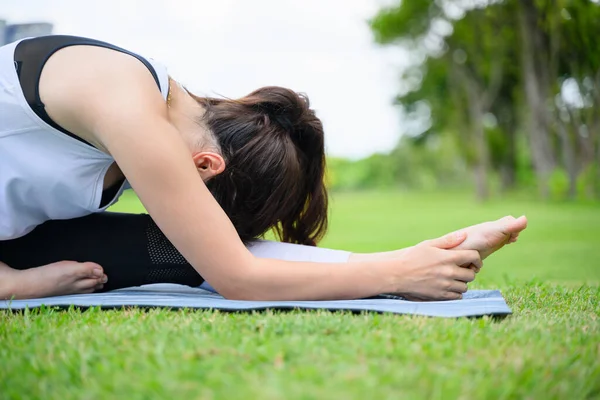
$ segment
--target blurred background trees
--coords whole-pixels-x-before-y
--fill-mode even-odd
[[[596,43],[600,37],[600,0],[420,0],[405,1],[383,8],[371,19],[370,24],[376,42],[384,46],[399,46],[411,53],[413,62],[399,74],[399,92],[395,101],[406,124],[406,132],[392,153],[354,161],[330,159],[330,183],[333,188],[346,189],[387,186],[415,188],[472,186],[478,198],[484,200],[494,193],[520,188],[533,189],[543,198],[600,198],[600,46]]]
[[[89,35],[106,41],[132,39],[131,44],[173,62],[181,73],[190,64],[188,80],[197,79],[199,88],[208,82],[230,97],[260,85],[281,82],[308,93],[331,119],[339,120],[326,131],[331,144],[337,138],[337,154],[345,154],[339,140],[367,147],[391,125],[383,120],[389,113],[377,113],[387,101],[380,99],[395,91],[370,90],[383,82],[372,78],[374,58],[345,76],[340,73],[357,63],[356,57],[367,54],[364,47],[349,45],[368,30],[362,21],[370,14],[369,26],[374,42],[384,48],[401,50],[405,63],[398,71],[395,102],[403,134],[393,150],[358,160],[330,158],[328,180],[333,189],[399,188],[404,189],[458,189],[472,192],[481,200],[503,192],[526,190],[542,198],[565,199],[600,199],[600,45],[600,0],[385,0],[386,7],[362,13],[356,21],[365,31],[347,29],[336,37],[329,17],[314,18],[319,8],[336,11],[349,27],[357,10],[374,1],[348,3],[341,0],[328,5],[298,5],[292,18],[288,3],[275,2],[261,5],[276,17],[263,32],[254,21],[265,13],[241,1],[232,7],[213,2],[187,2],[185,6],[167,1],[152,3],[131,33],[127,15],[116,26],[122,27],[121,37],[102,25],[94,25],[86,7],[79,9],[74,0],[59,11],[38,0],[25,7],[13,7],[12,17],[30,15],[25,23],[13,24],[0,20],[0,44],[52,32],[52,23],[31,23],[34,14],[69,29],[58,33]],[[173,27],[186,23],[176,11],[196,6],[194,18],[207,17],[203,23],[194,23],[197,36],[209,34],[225,39],[206,51],[226,57],[233,53],[235,62],[225,60],[222,65],[238,65],[239,37],[234,33],[244,23],[250,23],[248,41],[257,46],[243,56],[252,61],[235,69],[211,68],[200,70],[192,52],[180,58],[182,46],[165,46],[162,40],[169,35],[178,42],[195,35],[182,35],[173,29],[153,29],[167,15]],[[376,93],[379,97],[364,105],[359,119],[345,113],[354,103],[353,90],[365,99]],[[210,22],[224,17],[237,20],[217,35]],[[110,16],[117,1],[94,3],[98,11]],[[294,57],[281,56],[281,42],[294,49]],[[268,41],[279,28],[286,35],[282,42]],[[371,138],[364,134],[372,123],[374,131]],[[326,68],[307,71],[301,65]],[[288,59],[308,61],[278,64]],[[395,134],[393,126],[384,135]],[[306,38],[307,30],[313,34],[310,41]],[[273,76],[273,71],[289,72]],[[369,75],[353,75],[366,70]]]

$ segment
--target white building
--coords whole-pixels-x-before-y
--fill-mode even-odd
[[[42,22],[34,23],[13,24],[9,24],[4,20],[0,20],[0,46],[27,37],[31,37],[42,36],[52,34],[53,26],[51,23]]]

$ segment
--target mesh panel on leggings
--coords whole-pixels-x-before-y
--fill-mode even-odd
[[[190,267],[183,267],[176,266],[168,268],[157,268],[150,271],[147,276],[147,283],[177,283],[195,286],[201,284],[202,280],[195,270]]]
[[[190,286],[198,286],[204,281],[200,276],[164,235],[154,222],[150,220],[146,228],[147,240],[147,247],[150,260],[153,265],[149,268],[145,279],[144,284],[157,283],[171,283],[182,284]]]
[[[148,241],[147,242],[148,251],[152,264],[173,264],[186,265],[188,264],[186,260],[164,235],[158,227],[153,221],[149,221],[146,231]]]

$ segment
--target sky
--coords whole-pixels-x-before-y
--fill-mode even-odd
[[[324,124],[328,155],[355,158],[364,157],[376,152],[386,152],[394,147],[403,131],[399,110],[392,105],[393,96],[397,93],[399,69],[407,63],[406,57],[399,49],[378,47],[374,43],[367,21],[386,0],[98,0],[91,1],[71,0],[0,0],[0,19],[6,19],[9,23],[50,22],[54,24],[54,33],[85,36],[109,42],[157,60],[166,65],[171,76],[199,95],[222,95],[228,97],[240,97],[262,86],[273,85],[283,86],[307,94],[313,107]]]

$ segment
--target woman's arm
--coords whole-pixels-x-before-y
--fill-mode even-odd
[[[228,298],[240,299],[281,300],[344,299],[364,297],[387,292],[400,292],[417,288],[425,295],[440,299],[457,297],[463,286],[456,283],[472,280],[459,266],[467,261],[478,262],[478,253],[467,251],[448,252],[434,246],[422,246],[405,259],[355,263],[328,263],[290,262],[254,257],[243,245],[230,221],[201,180],[181,135],[168,121],[166,106],[147,70],[136,61],[119,55],[109,57],[99,65],[96,59],[89,69],[82,65],[72,71],[70,85],[63,89],[62,102],[55,102],[53,106],[64,111],[68,118],[57,123],[72,123],[66,129],[76,129],[95,136],[111,153],[152,217],[163,232],[195,269],[220,293]],[[415,276],[417,284],[412,286],[407,274]],[[465,237],[456,237],[453,242],[462,241]]]
[[[380,260],[398,258],[398,256],[404,249],[392,252],[380,253],[368,253],[360,254],[347,251],[311,246],[267,240],[256,240],[247,245],[248,250],[256,257],[273,259],[286,261],[307,262],[332,263],[343,263]],[[201,286],[206,289],[215,290],[206,281]]]

